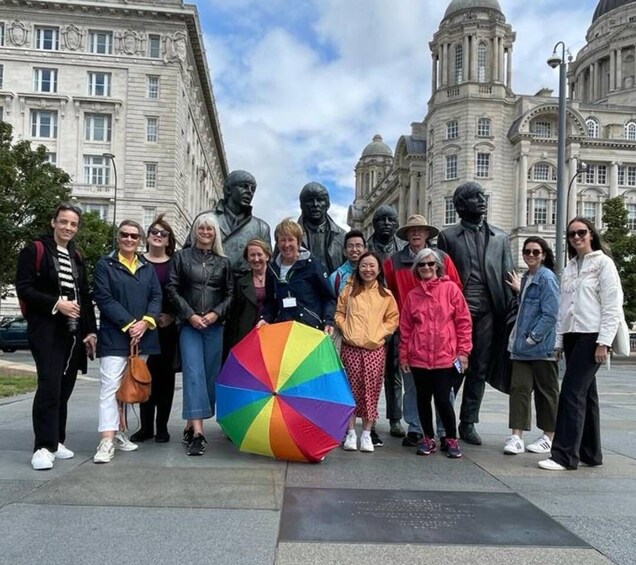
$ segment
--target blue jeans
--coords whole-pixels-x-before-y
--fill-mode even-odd
[[[183,400],[182,419],[205,419],[213,417],[215,413],[215,382],[221,367],[221,358],[223,346],[223,325],[218,322],[202,330],[198,330],[189,325],[183,325],[180,332],[180,339],[183,379]]]
[[[408,426],[408,432],[413,432],[422,434],[422,429],[420,424],[417,406],[417,396],[413,376],[411,372],[402,372],[402,376],[404,388],[403,405],[403,417]]]

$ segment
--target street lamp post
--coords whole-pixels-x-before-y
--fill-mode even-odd
[[[556,227],[555,248],[557,274],[560,278],[564,265],[564,244],[565,218],[567,207],[565,185],[565,157],[566,135],[566,77],[565,44],[561,41],[554,46],[553,53],[546,63],[553,69],[559,67],[559,95],[558,118],[557,176],[557,196]],[[557,54],[559,46],[561,47],[561,55]]]
[[[113,166],[114,176],[114,187],[113,210],[113,233],[112,246],[114,250],[116,247],[116,243],[117,225],[116,221],[117,201],[117,171],[115,159],[115,155],[111,153],[104,153],[101,155],[105,158],[110,160]]]
[[[566,220],[569,221],[572,217],[569,207],[570,201],[570,193],[574,182],[577,177],[582,173],[587,171],[588,166],[585,162],[581,162],[577,167],[576,172],[570,180],[567,191],[566,204],[567,213],[566,216],[567,216]],[[576,214],[576,208],[575,210],[575,216]]]

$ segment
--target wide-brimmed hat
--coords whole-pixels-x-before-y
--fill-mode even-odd
[[[397,237],[406,241],[407,237],[408,230],[413,227],[419,227],[427,229],[429,232],[429,239],[435,238],[439,233],[439,229],[433,226],[428,224],[423,216],[418,214],[416,214],[408,217],[407,223],[399,228],[396,232]]]

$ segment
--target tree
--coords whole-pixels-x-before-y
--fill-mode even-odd
[[[30,141],[20,141],[12,146],[12,127],[8,124],[0,121],[0,291],[14,282],[18,253],[24,245],[50,229],[51,213],[60,201],[69,200],[71,195],[70,178],[67,173],[47,161],[46,148],[40,145],[33,150]]]
[[[84,257],[89,283],[92,287],[92,277],[94,269],[98,259],[109,252],[112,248],[113,232],[113,225],[101,219],[99,215],[95,212],[82,214],[80,228],[74,240],[83,257]]]
[[[627,226],[628,214],[622,198],[616,197],[607,200],[603,206],[603,222],[608,226],[604,234],[604,239],[609,245],[617,266],[621,280],[625,299],[625,304],[624,308],[626,320],[630,324],[636,321],[636,237],[632,236]]]

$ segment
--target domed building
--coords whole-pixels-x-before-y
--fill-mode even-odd
[[[395,206],[402,224],[411,213],[422,213],[430,222],[442,229],[458,221],[452,201],[453,192],[462,182],[477,181],[483,186],[489,200],[488,221],[509,231],[514,251],[520,261],[520,245],[528,235],[540,235],[554,242],[556,203],[558,97],[550,89],[542,89],[533,95],[518,95],[512,90],[514,44],[516,37],[497,0],[452,0],[429,45],[431,52],[431,94],[425,119],[411,125],[411,133],[398,139],[390,168],[375,167],[371,176],[370,160],[391,155],[378,135],[363,151],[356,168],[356,197],[349,211],[349,225],[371,233],[373,212],[382,204]],[[630,229],[636,230],[636,0],[599,0],[587,34],[587,44],[569,63],[566,156],[566,181],[569,186],[567,217],[582,214],[601,226],[602,204],[607,198],[622,195],[628,208]]]

